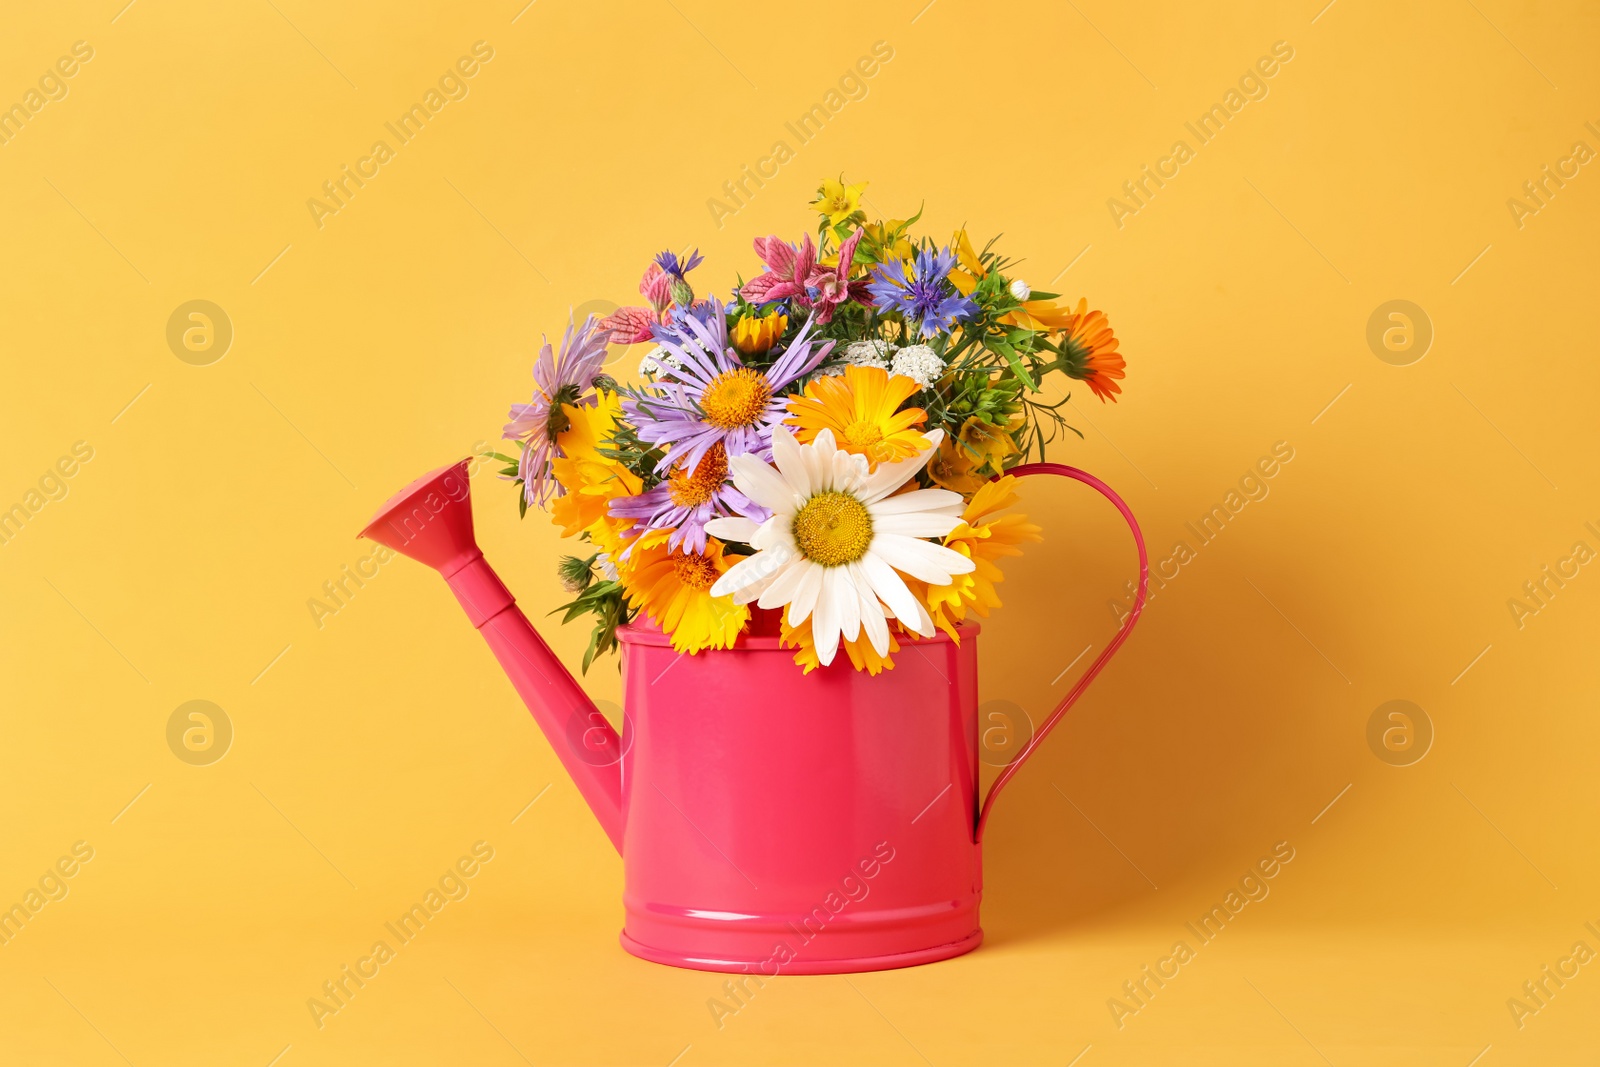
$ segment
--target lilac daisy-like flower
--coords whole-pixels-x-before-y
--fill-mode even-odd
[[[747,367],[728,339],[724,307],[712,299],[705,314],[688,314],[655,332],[664,352],[658,381],[623,404],[642,441],[664,449],[656,470],[668,472],[666,480],[642,494],[612,502],[611,513],[651,528],[673,530],[670,545],[702,553],[705,548],[705,523],[718,516],[737,515],[762,522],[768,513],[728,481],[729,459],[742,454],[770,456],[772,430],[786,415],[784,390],[828,358],[833,342],[815,344],[809,321],[785,351],[765,370]]]
[[[610,505],[611,516],[634,519],[636,525],[672,531],[668,539],[669,548],[703,556],[706,549],[705,524],[714,518],[738,515],[760,522],[768,517],[768,511],[753,502],[729,481],[728,455],[724,445],[719,442],[712,446],[692,469],[684,461],[676,464],[666,479],[642,494],[613,500]]]
[[[914,265],[909,272],[901,260],[893,259],[875,268],[869,290],[884,308],[901,312],[910,323],[917,323],[920,337],[928,338],[976,315],[979,309],[975,302],[958,292],[947,278],[956,263],[956,256],[949,248],[937,250],[924,249],[917,254]]]
[[[765,369],[748,367],[729,341],[723,304],[712,298],[704,314],[690,314],[656,330],[655,336],[671,363],[652,386],[634,392],[623,406],[643,442],[663,447],[664,454],[656,469],[663,472],[681,462],[691,473],[714,445],[722,444],[728,457],[749,453],[769,454],[772,428],[786,416],[784,389],[816,368],[831,353],[833,342],[816,343],[809,320],[786,350]]]
[[[562,405],[591,406],[596,402],[591,390],[604,365],[609,332],[598,329],[596,319],[591,314],[579,328],[568,322],[558,358],[547,337],[532,370],[536,390],[530,403],[513,405],[503,432],[505,439],[518,441],[524,446],[518,469],[528,504],[543,506],[552,495],[561,496],[565,491],[551,475],[551,459],[561,454],[556,440],[571,422]]]

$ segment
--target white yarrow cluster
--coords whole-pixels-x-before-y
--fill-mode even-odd
[[[640,365],[640,372],[658,378],[666,369],[677,369],[680,365],[676,357],[663,347],[658,345],[651,349],[642,359]]]
[[[851,342],[845,347],[844,362],[849,365],[878,367],[884,369],[889,368],[888,357],[894,350],[887,341],[880,340],[863,340]]]
[[[890,368],[892,374],[906,376],[916,381],[921,388],[929,388],[943,375],[945,367],[943,359],[930,346],[919,344],[902,348],[894,353]]]

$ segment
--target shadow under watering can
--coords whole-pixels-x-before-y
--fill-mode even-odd
[[[771,627],[754,624],[732,649],[679,655],[664,632],[642,621],[618,629],[626,716],[620,737],[528,621],[475,542],[466,460],[427,474],[392,497],[361,534],[439,571],[505,671],[624,862],[624,949],[644,959],[680,967],[765,975],[843,973],[915,965],[961,955],[981,943],[982,841],[996,798],[1126,639],[1145,603],[1149,567],[1143,537],[1127,505],[1101,481],[1072,467],[1038,462],[1012,469],[1015,476],[1050,474],[1083,482],[1107,497],[1126,518],[1139,552],[1139,583],[1133,608],[1112,640],[981,798],[976,623],[959,626],[961,641],[901,637],[895,668],[876,677],[854,670],[845,658],[803,675]]]

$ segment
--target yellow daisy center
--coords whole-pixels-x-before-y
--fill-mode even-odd
[[[772,391],[764,376],[755,370],[743,367],[722,372],[708,384],[699,403],[708,423],[720,429],[732,429],[755,424],[765,411],[772,397]]]
[[[865,555],[873,540],[873,529],[871,516],[866,506],[854,496],[834,489],[814,494],[796,514],[792,524],[792,532],[798,546],[807,558],[823,566],[832,567],[852,563]]]
[[[686,472],[683,464],[678,464],[671,473],[669,480],[669,494],[675,506],[694,507],[710,501],[718,488],[723,484],[728,472],[728,462],[724,445],[718,442],[707,451],[692,472]]]
[[[696,590],[709,589],[720,577],[720,571],[708,555],[696,554],[673,553],[671,559],[676,576],[682,584]]]
[[[883,441],[884,435],[881,425],[875,422],[860,421],[848,423],[841,434],[845,447],[855,449],[867,449]]]

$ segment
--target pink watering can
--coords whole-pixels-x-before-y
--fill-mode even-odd
[[[1013,475],[1053,474],[1084,482],[1108,498],[1125,517],[1138,547],[1139,581],[1133,608],[1115,636],[980,801],[976,624],[961,626],[962,640],[903,638],[894,669],[875,677],[854,670],[844,657],[805,676],[775,635],[746,634],[732,650],[680,655],[656,628],[636,624],[619,629],[626,710],[621,738],[529,623],[475,543],[466,460],[424,476],[389,500],[362,535],[438,570],[501,664],[625,863],[623,948],[641,958],[681,967],[762,975],[842,973],[921,964],[961,955],[981,943],[982,837],[997,796],[1124,642],[1146,602],[1148,567],[1143,537],[1128,506],[1100,480],[1069,466],[1041,463],[1016,467]]]

